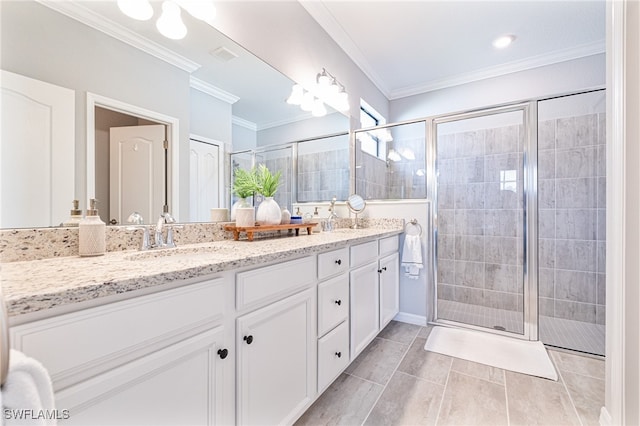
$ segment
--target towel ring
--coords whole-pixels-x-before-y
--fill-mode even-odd
[[[415,218],[411,220],[405,225],[405,233],[407,233],[409,235],[413,235],[408,233],[409,227],[409,225],[411,225],[416,228],[418,229],[418,236],[422,236],[422,232],[423,232],[421,225],[418,222]]]

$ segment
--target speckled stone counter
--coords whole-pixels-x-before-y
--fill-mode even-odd
[[[0,277],[9,315],[16,316],[165,284],[249,266],[257,265],[328,250],[362,242],[374,238],[395,235],[403,231],[403,220],[390,220],[379,226],[354,230],[345,228],[323,233],[293,237],[288,236],[257,240],[252,242],[225,240],[195,244],[186,244],[173,249],[149,251],[122,251],[110,252],[103,256],[83,258],[74,256],[15,262],[0,264]]]

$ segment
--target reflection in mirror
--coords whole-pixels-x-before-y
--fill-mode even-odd
[[[297,144],[297,202],[311,202],[330,201],[334,196],[338,200],[345,200],[349,193],[349,137],[346,133],[305,141]]]
[[[86,140],[89,113],[81,107],[87,92],[177,119],[176,140],[188,141],[193,134],[222,142],[228,151],[251,149],[271,142],[262,142],[267,139],[282,141],[300,140],[348,129],[348,119],[341,114],[341,129],[328,128],[324,124],[314,126],[312,116],[300,117],[300,107],[286,104],[293,82],[209,25],[185,14],[183,18],[189,30],[189,37],[179,41],[168,40],[159,34],[152,22],[141,23],[124,16],[114,2],[93,1],[44,2],[26,0],[22,1],[0,1],[0,29],[3,42],[1,53],[2,69],[68,89],[77,104],[70,117],[75,123],[75,134],[65,139],[72,142],[74,152],[65,156],[65,161],[75,162],[75,167],[66,164],[62,167],[76,175],[65,182],[66,192],[58,197],[62,215],[46,222],[36,221],[2,225],[14,227],[55,226],[68,217],[72,199],[79,199],[83,210],[89,194],[108,193],[110,189],[100,182],[100,189],[83,177],[99,158],[88,158],[93,152]],[[163,187],[162,191],[168,191],[169,209],[181,223],[195,217],[190,214],[190,168],[188,143],[180,143],[174,157],[171,145],[168,172],[169,188]],[[242,124],[249,134],[241,136],[248,144],[235,146],[241,130],[237,122]],[[230,51],[232,58],[225,61],[211,51]],[[122,38],[109,32],[111,28],[122,28],[129,38]],[[101,213],[109,213],[105,205],[109,195],[96,196],[102,203]],[[151,2],[157,14],[162,3]],[[82,21],[87,15],[96,18],[91,23]],[[203,206],[202,211],[228,205]],[[291,205],[290,190],[283,205]],[[220,178],[220,190],[225,190],[224,180]],[[25,190],[27,199],[37,199]],[[147,221],[152,221],[156,213],[151,213]],[[163,179],[153,181],[162,185]]]
[[[273,198],[281,208],[287,208],[290,212],[292,208],[292,198],[293,176],[292,170],[293,154],[293,145],[282,147],[275,147],[272,149],[268,148],[263,151],[257,151],[255,154],[255,165],[263,164],[274,174],[281,171],[280,184]],[[256,207],[262,202],[262,196],[258,195],[255,200]]]
[[[361,194],[366,199],[382,200],[387,199],[420,199],[426,197],[426,156],[425,146],[426,138],[426,121],[421,121],[383,126],[355,132],[355,168],[356,176],[355,187],[356,193]]]

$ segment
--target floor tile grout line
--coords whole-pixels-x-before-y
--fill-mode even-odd
[[[441,397],[435,424],[437,426],[440,419],[441,412],[444,402],[444,397],[446,393],[449,382],[452,367],[453,363],[453,358],[451,358],[448,374],[447,372],[447,378],[444,385]]]
[[[399,361],[394,368],[388,380],[383,386],[382,390],[371,407],[369,411],[363,420],[362,425],[364,425],[381,398],[387,388],[388,385],[399,367],[409,351],[413,345],[422,327],[417,330],[416,334],[413,338],[411,342],[407,347],[402,356],[401,356]],[[388,339],[384,339],[384,340],[392,341]],[[400,343],[395,341],[394,341],[394,343]]]
[[[576,415],[579,422],[582,426],[584,425],[581,417],[578,411],[573,398],[562,375],[562,371],[558,368],[558,374],[561,380],[563,386],[571,403],[573,410]]]
[[[507,383],[507,375],[505,371],[504,373],[504,379],[505,399],[506,416],[507,420],[507,426],[510,426],[509,405],[509,401]]]

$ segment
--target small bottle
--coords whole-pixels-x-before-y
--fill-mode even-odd
[[[79,200],[73,200],[73,208],[70,212],[70,217],[61,226],[68,227],[77,227],[82,219],[83,218],[82,214],[82,210],[79,209]]]
[[[90,199],[90,207],[87,211],[86,217],[79,222],[79,256],[96,256],[105,254],[106,244],[106,240],[105,236],[106,232],[106,225],[100,218],[96,207],[97,201],[96,199]]]

